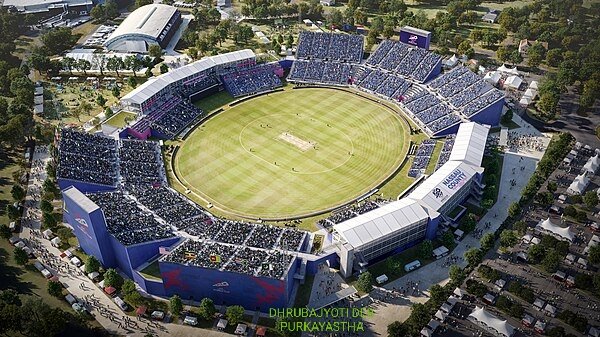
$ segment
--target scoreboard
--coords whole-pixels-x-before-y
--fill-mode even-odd
[[[408,26],[404,26],[400,31],[400,41],[404,43],[428,50],[430,45],[431,37],[431,32],[416,28]]]

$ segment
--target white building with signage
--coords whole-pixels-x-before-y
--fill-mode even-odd
[[[353,272],[362,270],[368,265],[416,244],[425,239],[434,239],[439,222],[458,205],[470,197],[479,200],[483,191],[482,176],[484,170],[481,166],[489,128],[471,121],[460,125],[449,160],[405,197],[333,226],[333,240],[337,245],[340,258],[340,271],[344,277],[351,276]]]

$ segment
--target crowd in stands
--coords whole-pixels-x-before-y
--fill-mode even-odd
[[[203,74],[183,84],[178,90],[180,94],[183,98],[188,98],[193,95],[201,92],[220,83],[218,77],[214,74]]]
[[[423,125],[430,129],[434,133],[442,130],[456,123],[460,122],[460,118],[455,114],[454,114],[452,109],[446,102],[442,101],[434,95],[428,91],[420,89],[405,97],[402,103],[406,109],[411,113],[418,125]]]
[[[157,103],[153,109],[145,116],[133,125],[131,128],[143,134],[149,127],[158,132],[168,139],[172,139],[187,126],[197,118],[204,113],[188,100],[175,95],[170,95],[161,103]]]
[[[454,143],[456,135],[452,134],[447,137],[446,138],[442,149],[438,158],[438,162],[437,162],[435,170],[439,169],[439,168],[449,160],[450,156]]]
[[[278,279],[282,277],[289,267],[290,263],[292,262],[293,256],[280,251],[271,251],[260,249],[255,249],[219,243],[203,241],[187,240],[162,259],[167,262],[198,266],[204,268],[219,269],[245,274],[257,276],[263,276]]]
[[[64,128],[61,132],[59,144],[59,158],[57,170],[57,178],[68,179],[97,184],[115,186],[118,177],[117,152],[117,144],[115,140],[104,136],[85,133],[76,131],[72,129]]]
[[[246,239],[254,227],[254,225],[248,223],[224,219],[217,219],[216,227],[221,228],[220,232],[213,238],[217,241],[234,244],[240,245],[244,243]]]
[[[378,68],[386,70],[391,73],[396,73],[405,77],[409,77],[418,82],[422,82],[426,80],[433,71],[441,65],[441,57],[438,55],[420,48],[416,48],[400,42],[396,42],[389,40],[384,40],[366,62],[367,65],[374,68]]]
[[[144,141],[123,139],[120,143],[119,152],[119,158],[120,172],[123,182],[130,184],[143,184],[162,183],[166,182],[166,178],[164,170],[160,148],[158,143],[151,141]]]
[[[273,226],[269,226],[265,225],[263,226],[257,225],[252,233],[248,239],[247,238],[246,245],[248,246],[267,249],[273,249],[284,230],[283,228]]]
[[[174,235],[170,227],[167,225],[159,223],[152,213],[144,210],[133,200],[129,198],[121,191],[109,192],[91,194],[86,196],[101,208],[104,214],[108,231],[118,240],[125,245],[130,245],[173,237]]]
[[[416,152],[412,163],[408,173],[408,176],[416,178],[425,173],[425,169],[429,163],[435,147],[436,141],[428,139],[423,141],[419,146]]]
[[[228,91],[232,96],[237,97],[263,92],[282,86],[281,81],[275,72],[279,65],[275,63],[276,64],[269,64],[259,65],[253,68],[240,70],[223,75],[223,82]]]
[[[288,228],[282,233],[279,244],[279,248],[286,250],[293,251],[299,251],[304,240],[306,232],[294,229]]]
[[[438,93],[457,109],[463,109],[462,114],[469,118],[491,104],[504,97],[503,93],[495,89],[481,78],[472,72],[467,67],[459,66],[433,80],[427,84],[432,90]]]
[[[357,63],[361,62],[363,51],[364,37],[360,35],[339,34],[303,31],[300,34],[296,56],[300,59],[315,59],[333,61],[339,61]]]
[[[289,74],[288,79],[292,81],[301,82],[320,84],[343,85],[347,85],[351,72],[351,65],[344,63],[337,63],[339,62],[297,60],[295,61]]]
[[[361,202],[355,204],[333,213],[327,218],[323,219],[317,221],[317,225],[326,228],[332,227],[335,224],[337,224],[355,217],[359,215],[370,211],[379,207],[379,205],[388,202],[384,200],[378,199],[374,201],[372,200],[365,200]]]

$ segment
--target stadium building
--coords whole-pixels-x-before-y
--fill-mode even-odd
[[[56,15],[67,12],[74,12],[80,14],[87,14],[98,1],[88,0],[4,0],[2,6],[16,11],[21,14],[25,14]]]
[[[248,309],[266,311],[270,307],[288,307],[295,289],[309,275],[315,274],[322,263],[339,268],[344,278],[359,272],[369,265],[436,235],[440,223],[448,221],[448,213],[469,198],[479,199],[483,188],[481,164],[489,127],[462,119],[452,125],[457,132],[448,161],[399,200],[381,206],[333,226],[333,249],[317,255],[311,254],[313,239],[311,234],[293,229],[222,219],[217,217],[169,187],[159,142],[145,140],[151,136],[171,138],[183,132],[191,124],[206,115],[190,101],[226,89],[235,96],[259,93],[280,86],[281,68],[273,65],[257,65],[254,53],[248,49],[204,59],[149,80],[123,98],[122,106],[138,113],[138,120],[113,138],[63,129],[56,137],[58,154],[57,179],[63,194],[65,222],[69,223],[85,252],[98,258],[105,267],[119,268],[149,294],[166,297],[176,294],[189,301],[210,297],[218,304],[230,305],[239,304]],[[331,78],[349,85],[344,73],[332,71],[340,68],[350,74],[350,65],[362,57],[362,37],[337,40],[334,44],[342,47],[343,53],[327,49],[319,51],[339,61],[330,62]],[[418,86],[415,95],[443,95],[460,88],[444,87],[455,78],[463,78],[463,82],[480,87],[463,69]],[[421,60],[428,59],[427,65],[409,79],[411,86],[418,77],[423,82],[435,68],[439,60],[422,49],[410,49],[399,42],[382,47],[390,49],[376,57],[385,57],[396,48]],[[408,81],[396,74],[392,81],[381,79],[398,92],[407,89]],[[158,277],[147,277],[142,271],[151,263],[156,264],[160,272]],[[311,61],[296,60],[292,68],[311,67]],[[302,78],[315,78],[317,74],[304,68]],[[377,95],[395,96],[372,87],[367,88]],[[309,39],[332,39],[326,35],[313,34]],[[367,66],[363,69],[374,72],[378,66]],[[260,85],[253,84],[256,78],[262,79]],[[361,48],[359,52],[350,52],[354,47]]]
[[[174,7],[161,4],[150,4],[138,8],[130,14],[108,38],[105,43],[106,48],[112,51],[122,52],[147,53],[150,45],[158,45],[165,49],[173,35],[177,30],[182,22],[181,13]]]
[[[440,221],[447,221],[447,214],[470,197],[480,200],[484,186],[482,182],[483,169],[481,165],[489,128],[473,122],[460,124],[449,160],[423,182],[412,190],[408,195],[401,199],[333,226],[335,239],[339,248],[340,270],[343,276],[347,277],[371,264],[391,255],[395,254],[426,239],[435,238]]]

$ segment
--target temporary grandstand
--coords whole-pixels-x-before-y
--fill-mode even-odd
[[[335,241],[339,244],[340,270],[345,277],[386,256],[410,247],[426,238],[431,239],[435,237],[439,221],[446,218],[446,214],[470,197],[480,198],[483,190],[482,179],[483,170],[481,166],[489,127],[470,122],[461,124],[456,136],[449,160],[404,198],[339,223],[333,226]]]
[[[154,44],[165,48],[173,35],[177,30],[182,22],[181,13],[174,7],[161,4],[150,4],[138,8],[130,14],[108,38],[105,43],[106,48],[112,51],[143,53],[147,53],[149,46]]]
[[[288,81],[299,84],[310,84],[340,86],[351,86],[395,103],[422,129],[430,136],[443,136],[456,133],[461,122],[472,121],[492,125],[498,125],[504,102],[504,94],[465,67],[459,66],[440,76],[442,65],[442,57],[425,49],[401,42],[384,40],[362,65],[358,56],[362,54],[362,44],[360,39],[350,35],[305,32],[301,34],[298,46],[297,59],[293,64],[288,77]],[[361,53],[353,53],[351,48],[361,48]]]

